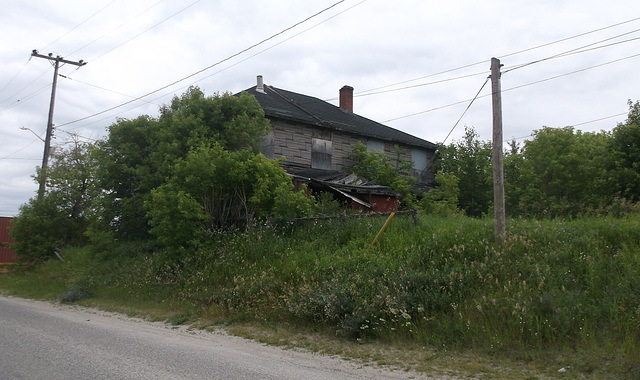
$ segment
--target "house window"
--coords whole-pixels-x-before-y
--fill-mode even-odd
[[[427,152],[424,150],[416,148],[412,148],[412,155],[413,169],[418,171],[422,171],[426,170],[427,166]]]
[[[262,137],[261,140],[261,151],[264,156],[269,159],[274,159],[274,134],[273,130],[267,135]]]
[[[367,141],[367,150],[368,152],[373,151],[383,152],[384,154],[384,142],[379,140],[370,139],[368,140]]]
[[[330,170],[332,169],[332,142],[333,141],[319,138],[312,138],[311,166],[312,168]]]

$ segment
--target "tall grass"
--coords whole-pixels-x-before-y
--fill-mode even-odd
[[[491,221],[466,218],[422,217],[417,227],[409,217],[395,218],[374,248],[369,247],[386,218],[311,222],[285,227],[261,227],[248,232],[221,236],[209,246],[178,260],[168,259],[175,256],[157,249],[142,254],[139,246],[98,256],[87,249],[70,250],[66,263],[47,264],[58,284],[81,283],[91,288],[93,297],[127,305],[143,302],[169,305],[179,321],[202,317],[220,321],[249,320],[278,320],[331,327],[336,334],[351,338],[408,342],[424,345],[480,349],[498,352],[506,350],[564,350],[597,349],[629,373],[640,374],[640,215],[619,218],[588,218],[566,221],[510,220],[507,227],[507,238],[499,249],[493,242],[493,225]],[[43,267],[29,273],[30,279],[46,280]],[[7,288],[7,279],[0,278],[0,287]]]

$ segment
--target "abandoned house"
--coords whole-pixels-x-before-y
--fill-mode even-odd
[[[427,189],[434,183],[434,167],[430,164],[434,158],[436,150],[435,144],[360,116],[353,112],[353,87],[345,86],[339,90],[339,107],[314,97],[285,90],[264,84],[262,76],[257,76],[257,85],[244,91],[255,96],[270,122],[273,131],[263,140],[262,153],[269,159],[283,159],[283,166],[294,179],[296,184],[304,183],[313,191],[331,191],[339,198],[349,202],[352,208],[376,212],[398,210],[398,196],[386,187],[356,179],[347,170],[354,164],[347,158],[354,145],[361,141],[370,150],[382,151],[394,160],[399,150],[400,158],[413,164],[412,174],[417,187]]]

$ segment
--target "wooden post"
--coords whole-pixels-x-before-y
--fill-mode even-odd
[[[53,121],[53,116],[55,100],[58,72],[59,67],[61,63],[74,65],[79,67],[87,64],[82,60],[78,61],[78,62],[66,60],[60,56],[53,56],[52,54],[46,55],[39,54],[35,48],[32,52],[32,56],[49,60],[54,62],[54,72],[49,110],[44,150],[40,176],[39,181],[38,200],[42,199],[44,195],[47,177],[48,164],[48,160],[51,147],[51,138],[52,140],[54,126]]]
[[[494,203],[494,219],[495,241],[498,246],[502,245],[506,231],[505,214],[504,182],[503,159],[503,135],[502,114],[500,74],[501,65],[500,60],[496,58],[491,58],[492,103],[493,125],[492,157],[493,165]]]

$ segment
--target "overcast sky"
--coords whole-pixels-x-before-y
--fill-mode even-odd
[[[347,84],[355,88],[353,112],[435,143],[460,141],[466,126],[475,128],[482,140],[491,140],[492,111],[489,82],[452,132],[453,128],[488,77],[492,56],[502,61],[504,138],[521,142],[537,128],[573,126],[583,131],[609,131],[626,118],[628,100],[640,100],[640,0],[494,0],[488,1],[464,0],[433,1],[425,0],[318,0],[310,1],[288,0],[96,0],[92,1],[0,0],[0,129],[0,216],[13,216],[38,190],[31,176],[42,159],[45,134],[54,68],[48,60],[31,56],[32,49],[88,64],[82,67],[67,65],[60,67],[55,107],[56,145],[65,145],[71,132],[90,139],[100,139],[116,118],[134,118],[140,115],[158,116],[158,108],[193,84],[208,94],[240,91],[256,85],[256,75],[263,75],[265,84],[323,99],[337,105],[338,89]]]

